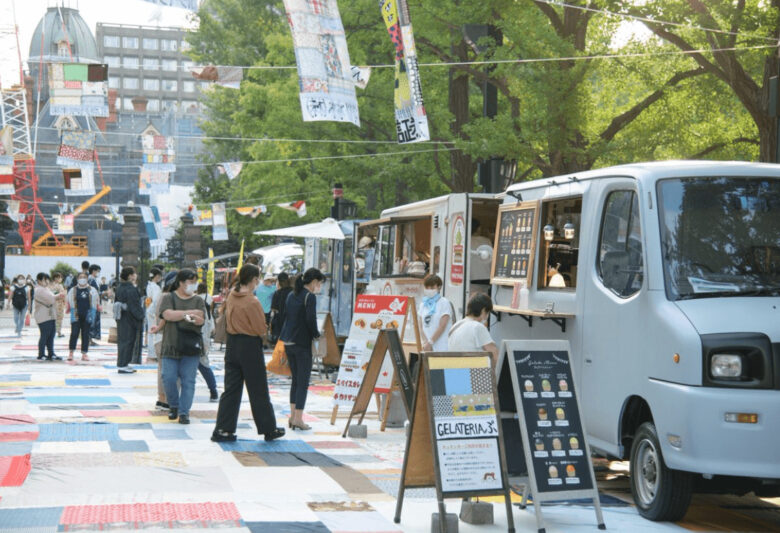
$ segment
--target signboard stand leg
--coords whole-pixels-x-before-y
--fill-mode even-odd
[[[331,425],[335,425],[336,418],[338,413],[338,405],[335,405],[332,411],[330,422]]]

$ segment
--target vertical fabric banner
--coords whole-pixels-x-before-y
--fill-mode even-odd
[[[217,241],[224,240],[228,240],[228,232],[226,218],[226,211],[225,202],[220,203],[214,203],[212,206],[212,218],[213,240]]]
[[[244,239],[242,239],[239,255],[236,269],[238,273],[243,266],[244,248]]]
[[[397,138],[400,144],[411,143],[430,140],[429,128],[423,100],[416,54],[416,49],[406,0],[379,0],[382,16],[395,48],[395,87],[394,100]]]
[[[348,122],[360,126],[359,114],[346,39],[336,0],[283,0],[292,34],[299,78],[300,100],[304,121],[329,121]]]
[[[214,271],[214,261],[211,260],[214,256],[213,249],[209,247],[208,256],[210,260],[208,265],[206,278],[207,290],[207,294],[213,295],[215,274]]]

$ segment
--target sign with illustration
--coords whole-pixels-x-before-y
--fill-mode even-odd
[[[505,454],[499,417],[495,377],[491,357],[483,353],[422,353],[406,446],[396,508],[395,521],[399,523],[405,489],[436,486],[440,517],[446,515],[443,499],[496,495],[503,495],[507,508],[509,531],[514,531]]]
[[[459,213],[454,216],[452,240],[452,253],[451,262],[450,281],[452,285],[461,285],[464,280],[466,249],[465,251],[466,232],[465,223],[463,215]]]
[[[537,525],[543,529],[540,502],[589,498],[594,502],[599,528],[603,527],[603,522],[589,449],[579,407],[572,366],[570,361],[568,341],[552,341],[513,340],[505,341],[499,358],[500,372],[499,383],[506,384],[511,381],[514,403],[500,390],[502,410],[517,410],[523,450],[508,449],[509,454],[524,454],[528,477],[523,495],[524,504],[530,489],[537,516]],[[519,446],[520,442],[514,441],[513,446]]]
[[[538,229],[538,201],[529,201],[500,207],[496,230],[493,260],[491,271],[491,283],[514,286],[518,281],[529,289],[532,279],[533,267]]]

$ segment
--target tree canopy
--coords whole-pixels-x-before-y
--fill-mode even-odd
[[[357,90],[361,127],[339,122],[302,122],[292,40],[281,0],[204,0],[198,13],[198,29],[188,35],[192,58],[202,64],[248,65],[240,90],[216,86],[205,92],[206,120],[201,124],[207,139],[202,157],[207,166],[197,181],[195,201],[202,204],[225,200],[229,206],[269,205],[268,214],[254,220],[228,209],[229,234],[249,238],[251,245],[263,243],[251,231],[298,223],[295,214],[272,205],[302,199],[307,202],[308,219],[319,220],[329,214],[331,186],[342,182],[347,198],[357,202],[359,218],[375,217],[381,209],[442,194],[477,190],[476,162],[493,157],[518,161],[517,179],[532,179],[633,161],[676,158],[753,159],[766,155],[775,133],[766,134],[765,78],[776,70],[775,48],[749,48],[777,40],[778,14],[774,3],[740,0],[709,9],[698,0],[660,0],[642,3],[615,0],[554,2],[549,0],[437,1],[409,0],[409,9],[416,40],[422,88],[432,141],[400,146],[395,140],[393,101],[393,49],[376,0],[343,0],[339,3],[352,65],[374,65],[367,88]],[[482,117],[485,83],[492,83],[499,93],[496,117]],[[216,163],[232,160],[247,161],[238,179],[231,181],[216,172]],[[641,17],[653,34],[632,37],[630,30],[639,23],[625,14]],[[479,37],[474,25],[493,25],[492,37]]]

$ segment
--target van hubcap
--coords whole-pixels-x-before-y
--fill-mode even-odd
[[[647,440],[643,440],[640,444],[636,457],[637,464],[637,468],[635,468],[636,478],[634,482],[641,504],[645,507],[652,505],[656,497],[659,483],[659,478],[658,471],[660,466],[658,454],[653,443]]]

